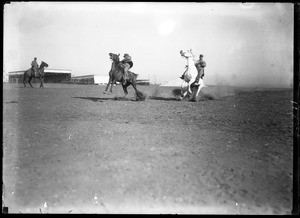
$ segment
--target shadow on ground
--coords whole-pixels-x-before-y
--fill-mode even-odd
[[[149,99],[153,100],[157,100],[172,101],[178,101],[178,99],[173,97],[161,97],[153,96],[149,96]]]
[[[73,97],[71,98],[76,98],[81,99],[90,100],[94,102],[112,101],[137,101],[133,99],[129,99],[122,97],[106,98],[92,97]]]
[[[71,97],[74,98],[81,99],[90,100],[94,102],[112,101],[136,101],[138,100],[132,99],[121,97],[105,98],[93,97]],[[164,97],[152,96],[147,97],[152,100],[170,101],[181,101],[177,98],[173,97]],[[201,96],[197,101],[215,100],[215,99],[213,96],[209,95],[203,95],[205,96]],[[186,99],[180,100],[183,101],[189,101],[188,98],[184,98]]]
[[[7,104],[12,103],[19,103],[16,101],[12,101],[8,102],[3,102]]]

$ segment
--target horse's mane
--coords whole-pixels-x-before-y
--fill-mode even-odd
[[[43,67],[48,67],[48,64],[46,62],[42,61],[40,67],[39,65],[39,69],[41,69],[43,65]]]

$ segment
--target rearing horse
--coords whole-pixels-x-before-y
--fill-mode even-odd
[[[108,94],[112,93],[112,90],[113,86],[116,82],[120,82],[122,83],[123,79],[123,74],[124,70],[123,69],[120,65],[119,56],[120,54],[116,55],[118,54],[109,53],[110,59],[112,60],[112,64],[111,69],[109,72],[109,80],[105,90],[102,94],[106,94],[109,87],[110,85],[110,91]],[[136,87],[136,79],[138,75],[130,71],[128,71],[128,78],[126,81],[128,82],[124,85],[122,84],[123,90],[125,95],[124,94],[124,98],[128,93],[127,88],[131,84],[137,93],[139,92]]]
[[[181,56],[187,59],[187,63],[186,67],[187,67],[186,71],[184,73],[183,77],[183,81],[181,85],[181,95],[180,99],[183,99],[188,93],[191,94],[192,94],[191,85],[195,80],[197,76],[197,69],[194,63],[194,56],[191,50],[191,49],[184,52],[181,50],[180,52]],[[194,93],[193,96],[194,99],[196,97]]]
[[[39,79],[41,84],[40,83],[40,87],[44,87],[44,79],[45,75],[44,70],[45,67],[48,67],[48,64],[42,61],[40,66],[37,70],[37,75],[34,75],[34,73],[32,69],[33,68],[31,68],[24,72],[23,77],[23,83],[25,88],[26,86],[26,82],[28,82],[33,89],[33,87],[31,83],[32,78],[37,78]]]

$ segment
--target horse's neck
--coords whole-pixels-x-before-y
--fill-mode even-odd
[[[46,66],[41,65],[38,69],[39,71],[44,72],[44,67]]]
[[[192,76],[193,80],[192,78],[193,81],[195,76],[196,78],[197,73],[197,70],[194,64],[194,60],[193,57],[188,57],[187,59],[188,65],[187,63],[188,67],[186,73],[191,76]]]
[[[122,62],[118,61],[114,61],[112,65],[112,69],[116,69],[119,68],[119,64]]]
[[[193,57],[188,57],[187,60],[189,66],[194,64],[194,60]]]
[[[114,70],[115,69],[117,65],[116,61],[114,61],[111,66],[111,70]]]

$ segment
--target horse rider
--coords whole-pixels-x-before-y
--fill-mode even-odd
[[[127,84],[126,83],[127,78],[128,80],[128,71],[131,67],[132,69],[133,64],[132,59],[130,55],[126,53],[126,55],[125,53],[123,57],[125,58],[121,61],[121,66],[124,70],[123,79],[123,85]]]
[[[37,58],[35,57],[33,61],[31,63],[31,68],[34,75],[35,76],[37,76],[37,71],[38,67]]]
[[[206,67],[206,63],[203,59],[203,54],[200,54],[199,59],[200,60],[195,61],[195,65],[197,69],[198,73],[194,83],[195,85],[199,85],[199,80],[202,79],[203,79],[204,75],[204,68]]]

